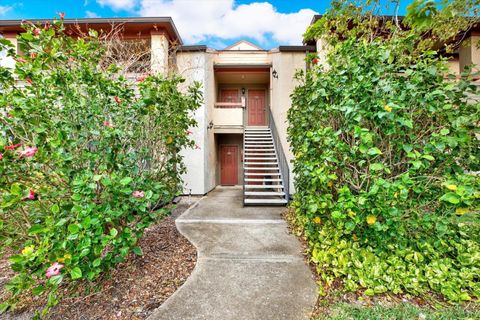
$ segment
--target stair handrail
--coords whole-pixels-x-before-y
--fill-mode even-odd
[[[245,175],[246,177],[245,166],[245,147],[246,139],[245,141],[246,129],[246,103],[245,98],[246,97],[242,96],[242,106],[243,110],[242,114],[243,118],[242,120],[243,124],[243,143],[242,162],[242,169],[243,173],[242,177],[243,181],[242,187],[243,185],[243,205],[245,205],[245,186],[246,180]]]
[[[285,197],[288,205],[290,199],[289,187],[290,185],[290,174],[289,170],[288,161],[286,157],[283,149],[275,122],[271,110],[269,113],[269,124],[275,147],[275,150],[277,157],[281,173],[282,180],[284,188],[285,193]]]

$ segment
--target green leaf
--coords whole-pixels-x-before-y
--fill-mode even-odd
[[[132,179],[133,178],[127,177],[126,177],[122,179],[121,178],[120,183],[121,185],[125,186],[131,183]]]
[[[143,253],[142,249],[138,246],[137,246],[133,248],[133,252],[138,256],[142,256],[143,254]]]
[[[380,149],[376,147],[373,147],[369,149],[368,152],[369,155],[378,155],[382,154],[382,153]]]
[[[79,225],[75,224],[71,224],[68,226],[68,230],[70,234],[77,234],[80,230],[80,229]]]
[[[56,214],[59,213],[60,209],[58,205],[59,204],[54,204],[51,208],[52,213]]]
[[[460,198],[457,194],[453,192],[451,192],[444,194],[440,199],[440,200],[454,204],[456,204],[460,203]]]
[[[110,230],[110,234],[112,237],[116,237],[118,234],[118,233],[117,229],[113,228]]]
[[[35,295],[39,295],[41,294],[46,290],[44,286],[38,286],[32,289],[32,294]]]
[[[82,272],[80,268],[78,267],[76,267],[70,271],[70,273],[72,280],[80,279],[82,276]]]
[[[434,161],[435,159],[433,156],[429,155],[423,155],[422,158],[423,158],[430,161]]]
[[[365,290],[364,294],[368,296],[374,296],[375,294],[374,290],[372,289],[369,289]]]
[[[46,231],[49,229],[43,226],[44,225],[40,225],[36,224],[38,225],[34,225],[28,230],[28,234],[31,235],[47,232]]]
[[[98,258],[96,259],[92,262],[92,266],[95,267],[96,267],[100,266],[101,262],[101,260],[102,259]]]
[[[383,163],[374,163],[372,164],[371,164],[369,168],[371,169],[369,170],[376,171],[381,171],[384,167]]]
[[[450,133],[450,130],[448,128],[444,128],[440,130],[440,134],[444,136]]]
[[[1,303],[0,306],[0,314],[2,314],[6,312],[10,307],[11,306],[7,303]]]

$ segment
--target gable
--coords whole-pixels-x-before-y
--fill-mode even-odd
[[[231,51],[236,51],[240,50],[245,51],[263,51],[264,49],[259,47],[254,44],[250,42],[245,40],[242,40],[238,42],[224,49],[224,50]]]

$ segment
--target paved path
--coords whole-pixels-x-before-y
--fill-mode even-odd
[[[222,187],[214,190],[176,220],[178,229],[198,248],[198,262],[193,272],[183,286],[149,317],[150,320],[164,319],[173,320],[205,319],[212,320],[255,320],[308,319],[317,298],[317,287],[308,268],[303,261],[300,244],[294,236],[288,234],[287,225],[280,215],[285,208],[279,207],[242,207],[242,190],[237,187]]]

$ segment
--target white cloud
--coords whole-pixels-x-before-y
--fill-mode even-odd
[[[100,16],[96,13],[92,11],[87,10],[85,13],[86,17],[89,18],[99,18]]]
[[[12,10],[13,7],[11,6],[0,6],[0,16],[2,16],[9,12],[11,10]]]
[[[136,0],[96,0],[96,1],[101,7],[107,6],[111,7],[114,10],[132,10],[136,4]]]
[[[275,41],[284,44],[301,44],[303,35],[313,16],[316,12],[310,9],[304,9],[291,13],[279,13],[272,4],[265,2],[256,2],[248,4],[236,5],[234,0],[140,0],[140,9],[138,13],[142,16],[172,16],[181,36],[188,43],[195,43],[203,41],[211,37],[217,37],[221,39],[230,39],[242,37],[250,37],[262,43],[266,42],[269,36]],[[122,2],[131,2],[136,0],[96,0],[100,2],[109,2],[118,4]]]

